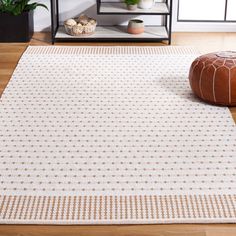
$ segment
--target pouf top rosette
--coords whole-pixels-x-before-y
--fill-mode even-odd
[[[205,101],[217,105],[232,106],[236,106],[236,51],[226,51],[224,52],[220,52],[203,55],[199,57],[192,63],[189,74],[189,79],[191,87],[194,93],[199,97]]]

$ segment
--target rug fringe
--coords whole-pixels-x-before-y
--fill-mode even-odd
[[[145,46],[141,47],[131,46],[95,46],[59,46],[29,46],[26,51],[26,54],[81,54],[149,54],[147,55],[154,54],[169,54],[167,55],[174,54],[180,54],[184,55],[189,54],[198,54],[198,50],[192,47],[172,46],[166,46],[150,47]]]
[[[61,221],[68,222],[88,222],[93,223],[105,222],[111,224],[120,223],[124,221],[133,222],[131,221],[148,222],[152,221],[161,222],[175,222],[179,220],[186,223],[187,221],[196,222],[202,219],[224,219],[228,222],[232,222],[236,217],[236,211],[235,207],[236,195],[165,195],[161,196],[153,195],[119,196],[22,196],[0,196],[0,222],[24,223],[34,221],[45,223],[50,221],[51,223]]]

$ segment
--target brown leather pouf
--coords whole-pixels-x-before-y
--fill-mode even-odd
[[[205,101],[209,102],[213,104],[229,106],[236,106],[236,52],[227,51],[229,52],[226,52],[213,53],[201,56],[194,61],[191,66],[189,75],[189,79],[191,87],[194,93],[199,97]]]

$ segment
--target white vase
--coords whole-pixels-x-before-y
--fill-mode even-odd
[[[144,9],[149,9],[153,7],[155,0],[140,0],[138,6],[139,8]]]

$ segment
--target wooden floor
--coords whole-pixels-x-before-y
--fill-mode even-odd
[[[123,226],[42,226],[10,225],[0,225],[0,236],[48,236],[96,236],[176,236],[236,236],[236,224],[220,224],[190,225],[183,224],[181,225],[145,225]],[[182,45],[195,46],[203,53],[222,50],[236,50],[236,33],[175,33],[173,36],[173,45]],[[0,44],[0,95],[2,94],[20,57],[28,45],[50,45],[49,34],[45,33],[36,33],[30,43],[24,43]],[[58,45],[138,45],[143,46],[152,45],[163,45],[156,43],[86,43],[61,43]],[[236,108],[231,108],[231,112],[236,123]]]
[[[17,226],[8,225],[6,226],[0,226],[0,236],[236,236],[236,225],[229,225],[223,224],[225,225],[142,225],[104,226],[23,226],[25,225]]]

